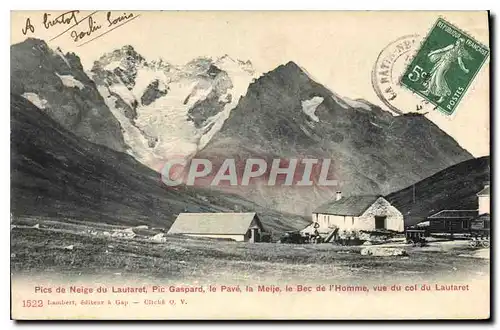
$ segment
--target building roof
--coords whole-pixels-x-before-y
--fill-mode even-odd
[[[473,220],[481,220],[490,221],[490,214],[486,213],[484,213],[480,215],[476,218]]]
[[[255,213],[180,213],[168,232],[168,234],[246,234],[251,225],[254,218],[256,218],[257,224],[262,230],[262,226]]]
[[[383,196],[375,195],[360,195],[356,196],[344,197],[343,198],[324,204],[316,209],[313,213],[318,213],[336,215],[354,216],[358,216],[364,213],[378,198]]]
[[[428,219],[445,219],[443,218],[450,219],[471,219],[477,217],[479,211],[475,210],[443,210],[430,216]]]
[[[490,196],[490,187],[489,185],[487,186],[479,192],[478,191],[477,196]]]

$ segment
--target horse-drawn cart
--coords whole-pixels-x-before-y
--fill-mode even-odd
[[[424,245],[425,245],[426,242],[427,230],[422,228],[414,228],[410,227],[405,230],[406,243],[411,244],[414,246],[418,246],[420,247]]]
[[[490,248],[490,218],[489,214],[484,214],[471,221],[470,228],[470,240],[469,245],[472,247],[479,247]]]

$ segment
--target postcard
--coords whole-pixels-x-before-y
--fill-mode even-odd
[[[11,175],[11,319],[20,320],[305,320],[490,319],[490,17],[487,11],[98,11],[69,10],[65,11],[11,11],[10,79]]]

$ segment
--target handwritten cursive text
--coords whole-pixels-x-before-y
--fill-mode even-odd
[[[55,19],[50,18],[51,14],[44,13],[43,18],[43,24],[46,29],[48,29],[52,27],[57,25],[62,24],[64,25],[73,23],[74,24],[78,24],[78,21],[76,16],[79,12],[79,10],[72,10],[74,11],[69,11],[62,14],[54,18]]]
[[[86,30],[82,31],[77,31],[75,30],[71,31],[71,36],[74,42],[77,42],[83,39],[92,35],[95,31],[99,30],[102,26],[97,24],[94,20],[92,16],[91,16],[89,17],[88,18],[88,26]]]
[[[26,35],[28,31],[28,30],[32,32],[30,33],[34,33],[35,32],[35,28],[34,27],[31,23],[30,18],[27,18],[25,24],[25,28],[22,28],[22,31],[23,35]]]
[[[107,20],[109,24],[108,27],[110,27],[121,22],[129,19],[133,17],[134,17],[133,13],[128,13],[130,14],[125,13],[115,18],[112,17],[110,11],[108,11],[107,14]]]

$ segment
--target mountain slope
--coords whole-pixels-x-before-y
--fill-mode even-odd
[[[387,195],[386,199],[401,211],[405,217],[405,225],[412,225],[425,220],[427,217],[444,209],[477,209],[478,206],[477,193],[484,188],[484,183],[490,181],[490,156],[484,156],[479,158],[468,160],[445,169],[413,185]]]
[[[131,46],[127,45],[103,55],[95,62],[89,74],[96,83],[103,98],[124,129],[124,138],[130,149],[127,151],[137,159],[154,169],[171,156],[190,156],[205,145],[220,127],[245,91],[253,76],[253,70],[250,63],[232,59],[227,55],[216,59],[206,58],[197,58],[182,66],[173,65],[162,60],[148,61]]]
[[[166,188],[160,181],[160,175],[134,159],[130,155],[88,142],[68,131],[23,97],[11,94],[11,211],[14,216],[41,216],[59,219],[73,219],[114,224],[131,225],[143,224],[161,226],[168,228],[179,212],[203,212],[250,211],[259,213],[265,226],[278,232],[303,227],[309,222],[303,218],[285,215],[259,206],[236,196],[182,187],[175,189]]]
[[[79,136],[89,141],[106,146],[119,151],[125,150],[125,145],[122,134],[120,124],[110,111],[97,89],[94,83],[85,73],[78,57],[73,53],[63,54],[60,49],[53,50],[42,40],[29,38],[22,42],[11,46],[11,93],[21,95],[35,104],[53,119],[67,129]]]
[[[246,94],[205,148],[197,154],[197,158],[209,158],[216,162],[229,158],[247,159],[254,157],[290,159],[303,158],[332,159],[330,176],[339,180],[339,185],[326,189],[316,186],[310,188],[280,187],[266,187],[265,183],[257,183],[253,189],[232,189],[255,202],[302,214],[334,196],[335,190],[342,190],[345,195],[358,194],[385,194],[427,177],[447,167],[473,157],[437,126],[423,116],[412,114],[395,117],[380,108],[362,100],[353,100],[342,98],[311,79],[308,74],[295,63],[289,62],[262,76],[250,85]]]

